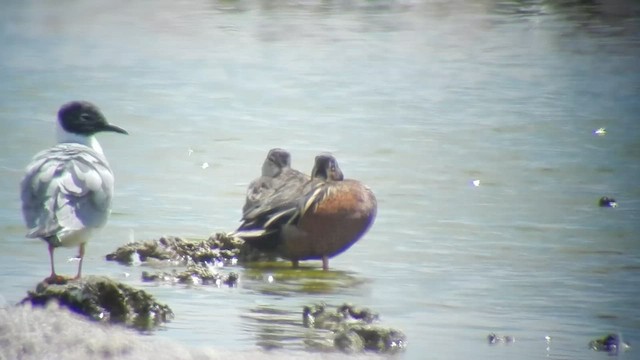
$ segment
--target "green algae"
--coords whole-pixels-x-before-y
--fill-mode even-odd
[[[365,278],[358,277],[346,272],[336,271],[324,271],[320,268],[302,266],[297,268],[293,268],[285,262],[253,262],[255,263],[246,264],[243,273],[244,287],[254,289],[264,294],[274,295],[301,294],[325,294],[338,293],[343,291],[357,288],[367,281]]]

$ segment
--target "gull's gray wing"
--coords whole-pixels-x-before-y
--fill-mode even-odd
[[[21,194],[23,215],[28,228],[27,236],[33,238],[47,238],[83,228],[98,228],[104,226],[109,215],[114,183],[113,174],[105,157],[86,146],[78,144],[60,144],[37,154],[27,168],[25,176],[21,183]]]

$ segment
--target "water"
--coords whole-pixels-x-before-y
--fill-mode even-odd
[[[619,330],[632,345],[640,340],[640,113],[640,7],[634,2],[581,3],[534,1],[268,1],[95,1],[83,2],[5,2],[0,17],[0,200],[0,262],[1,294],[7,305],[16,302],[50,271],[44,243],[25,239],[17,188],[25,166],[35,152],[53,144],[53,121],[59,105],[75,98],[96,102],[111,122],[127,129],[131,136],[104,135],[99,137],[116,175],[114,210],[108,226],[88,244],[85,273],[104,274],[146,289],[175,310],[176,319],[156,335],[192,347],[247,350],[273,347],[302,352],[309,334],[299,323],[302,305],[318,301],[336,305],[348,301],[380,311],[384,325],[401,328],[410,340],[405,359],[540,359],[600,359],[603,355],[587,350],[588,340]],[[366,182],[379,200],[378,218],[371,232],[351,249],[329,263],[336,275],[319,294],[304,287],[314,279],[266,281],[271,273],[234,267],[241,277],[239,288],[189,287],[140,283],[141,267],[125,267],[104,261],[104,255],[130,240],[145,240],[165,235],[204,238],[213,232],[233,230],[238,224],[246,186],[257,174],[269,148],[282,146],[292,152],[294,167],[309,172],[316,153],[330,151],[336,155],[346,176]],[[64,261],[76,252],[65,248],[56,252],[59,272],[73,274],[77,263]],[[488,346],[485,337],[492,332],[517,338],[513,345]],[[596,201],[603,195],[615,197],[619,208],[599,208]],[[607,128],[604,137],[593,134],[600,127]]]

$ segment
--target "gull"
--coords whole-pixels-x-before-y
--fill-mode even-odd
[[[22,212],[28,231],[27,238],[40,238],[48,244],[51,268],[51,274],[45,281],[51,283],[64,283],[65,278],[56,274],[54,264],[54,249],[61,246],[68,247],[79,246],[79,264],[76,279],[80,279],[86,243],[94,232],[105,225],[110,214],[114,183],[114,176],[101,147],[94,135],[99,132],[114,132],[122,134],[128,134],[124,129],[108,123],[101,111],[94,104],[84,101],[73,101],[63,105],[58,112],[56,131],[58,144],[35,155],[26,169],[26,174],[21,183]]]

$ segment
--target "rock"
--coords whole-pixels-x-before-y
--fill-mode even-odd
[[[175,237],[163,237],[157,240],[141,242],[132,242],[120,247],[114,252],[106,255],[106,260],[112,261],[116,261],[122,264],[131,265],[133,262],[135,252],[141,261],[145,262],[149,259],[164,260],[181,260],[179,255],[174,251],[170,251],[169,246],[184,242],[185,240]]]
[[[488,343],[491,345],[493,345],[501,343],[507,344],[515,342],[515,338],[514,337],[509,335],[501,336],[498,335],[494,333],[490,333],[487,337]]]
[[[372,351],[378,353],[392,353],[404,350],[406,346],[406,336],[401,332],[397,330],[374,325],[350,324],[337,331],[334,343],[338,349],[347,352],[353,352],[358,351],[362,343],[365,350]],[[344,341],[344,339],[353,339],[355,334],[361,341],[354,340]]]
[[[594,134],[599,136],[603,136],[607,134],[607,131],[605,127],[601,127],[595,130],[594,129]]]
[[[370,324],[379,319],[379,315],[366,308],[360,309],[357,308],[352,305],[348,304],[344,304],[338,308],[338,312],[343,314],[344,317],[362,321],[365,323]]]
[[[326,304],[322,303],[318,303],[310,306],[303,306],[303,324],[307,327],[321,328],[323,329],[334,330],[339,325],[346,322],[351,322],[358,321],[365,324],[371,324],[373,321],[378,320],[378,314],[374,313],[368,309],[359,309],[350,304],[344,304],[337,308],[336,312],[330,312],[326,311]]]
[[[617,207],[618,205],[615,199],[605,196],[604,196],[599,199],[599,206],[602,207]]]
[[[330,330],[337,330],[339,325],[345,321],[343,313],[339,312],[334,313],[326,311],[326,304],[322,303],[318,303],[310,306],[303,306],[303,326],[310,328],[314,328]]]
[[[95,321],[121,324],[141,330],[148,330],[168,321],[173,317],[173,313],[168,306],[157,303],[153,296],[142,290],[138,290],[126,285],[102,276],[87,276],[79,280],[70,281],[61,285],[53,285],[43,282],[38,284],[35,291],[29,291],[26,298],[22,300],[21,304],[31,304],[37,306],[42,306],[53,300],[75,312]]]
[[[209,266],[201,264],[192,264],[187,267],[187,269],[180,272],[174,269],[172,272],[162,272],[150,273],[146,271],[143,271],[142,276],[142,280],[147,282],[158,281],[194,285],[198,284],[205,285],[211,285],[211,284],[219,286],[223,284],[233,287],[237,285],[238,275],[232,272],[226,275],[218,273],[214,273]]]
[[[630,350],[630,346],[627,342],[623,341],[622,336],[618,334],[609,334],[599,339],[595,339],[589,342],[589,348],[595,351],[599,351],[608,352],[613,355],[617,355],[619,351],[626,351]]]
[[[146,262],[154,259],[161,261],[172,261],[179,264],[200,263],[232,263],[238,260],[257,260],[263,256],[244,244],[244,240],[221,233],[216,233],[205,240],[197,241],[187,240],[180,237],[170,236],[143,242],[132,242],[120,247],[113,252],[105,256],[108,261],[116,261],[122,264],[131,265],[136,258],[135,253],[141,262]]]
[[[379,315],[368,309],[359,309],[352,305],[346,304],[338,307],[335,312],[327,311],[325,303],[321,303],[303,307],[303,323],[305,327],[328,330],[332,330],[334,347],[344,352],[353,353],[368,351],[379,353],[393,353],[404,350],[406,346],[406,337],[401,331],[372,324],[378,321]]]
[[[239,278],[239,276],[237,273],[233,272],[232,272],[228,274],[225,281],[222,281],[226,284],[231,287],[237,287]]]
[[[338,349],[346,353],[357,353],[365,351],[365,344],[362,337],[354,331],[341,331],[336,333],[334,339],[334,346]]]

